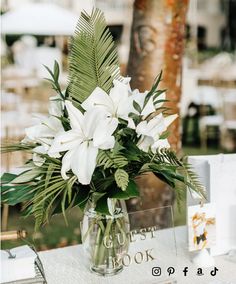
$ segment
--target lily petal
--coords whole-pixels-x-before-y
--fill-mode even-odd
[[[89,109],[89,110],[85,112],[84,117],[85,124],[83,127],[84,138],[89,139],[93,138],[93,135],[97,128],[98,128],[101,121],[105,121],[107,118],[107,112],[104,110],[99,109],[101,108],[92,108],[94,109]]]
[[[121,103],[121,101],[123,101],[127,100],[129,93],[129,89],[130,89],[128,84],[124,84],[124,83],[117,80],[114,80],[113,82],[114,86],[115,87],[111,88],[109,95],[111,98],[115,106],[119,106]]]
[[[38,124],[32,126],[25,129],[26,135],[25,141],[31,140],[29,141],[33,142],[44,143],[45,140],[45,144],[49,144],[50,145],[52,140],[58,132],[62,131],[63,127],[59,119],[51,116],[52,117],[44,117],[38,118]]]
[[[78,146],[82,141],[82,139],[79,133],[74,130],[70,130],[68,131],[59,133],[54,139],[50,148],[48,152],[49,156],[54,155],[52,154],[70,150]]]
[[[89,97],[84,101],[81,105],[83,109],[88,110],[92,109],[95,107],[103,108],[104,109],[108,111],[114,108],[113,107],[112,101],[107,93],[99,87],[96,87]]]
[[[129,85],[130,81],[131,81],[131,77],[122,77],[121,80],[122,78],[122,83]]]
[[[150,147],[154,142],[154,139],[152,137],[146,136],[142,136],[137,144],[138,148],[145,152],[149,152],[148,151]]]
[[[127,122],[128,120],[128,124],[127,127],[133,129],[135,129],[135,124],[132,118],[128,118]]]
[[[91,181],[92,176],[96,166],[96,160],[98,152],[98,148],[94,147],[92,143],[93,142],[91,142],[86,141],[79,145],[79,146],[76,150],[72,158],[71,163],[71,168],[74,174],[77,176],[80,183],[86,185],[90,183]]]
[[[74,152],[76,151],[72,150],[67,152],[66,152],[62,159],[62,163],[61,172],[62,178],[65,180],[69,178],[66,174],[66,172],[70,170],[71,169],[71,165],[72,157],[74,156]]]
[[[104,118],[98,123],[93,135],[93,142],[94,146],[99,148],[102,149],[109,149],[113,147],[115,142],[115,140],[113,136],[112,135],[116,129],[118,125],[118,119],[116,118]]]
[[[148,123],[147,121],[143,121],[139,123],[136,128],[136,131],[138,135],[148,135],[148,131],[147,127]]]
[[[167,139],[158,139],[151,147],[153,153],[155,153],[157,149],[168,148],[170,148],[170,145]]]
[[[79,130],[77,131],[82,132],[82,128],[84,120],[84,116],[83,115],[80,111],[80,110],[73,106],[72,102],[68,101],[65,102],[65,103],[69,116],[71,128],[74,129]]]

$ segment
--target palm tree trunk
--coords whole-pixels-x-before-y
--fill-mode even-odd
[[[179,106],[181,95],[182,56],[184,47],[184,41],[185,23],[188,4],[188,0],[135,0],[134,5],[130,52],[128,65],[127,74],[132,77],[131,85],[133,89],[137,88],[141,91],[150,90],[156,76],[163,70],[163,80],[160,87],[167,90],[167,99],[171,101],[165,104],[171,108],[173,113],[179,113]],[[128,201],[127,205],[129,211],[172,205],[174,201],[174,192],[166,185],[158,180],[151,172],[150,175],[142,176],[139,180],[139,184],[142,200],[142,204],[134,201]],[[170,128],[169,142],[174,149],[178,150],[181,146],[180,139],[180,129],[179,120],[176,120]],[[160,220],[160,224],[167,225],[167,216],[164,211],[162,216],[159,216]]]
[[[188,0],[137,0],[134,2],[133,21],[131,36],[131,43],[127,74],[132,77],[131,84],[133,88],[137,88],[143,91],[150,89],[156,76],[163,70],[163,76],[162,87],[168,89],[167,94],[167,99],[171,101],[167,105],[172,108],[173,113],[179,113],[179,104],[181,96],[181,84],[182,62],[182,57],[184,46],[184,38],[186,14],[188,5]],[[171,126],[169,139],[171,144],[174,149],[178,150],[181,144],[180,139],[179,120],[176,120],[174,124]]]

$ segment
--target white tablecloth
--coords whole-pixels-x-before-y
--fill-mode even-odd
[[[115,276],[106,277],[98,276],[90,272],[85,266],[85,262],[82,245],[77,245],[64,248],[41,252],[39,254],[43,264],[48,284],[124,284],[153,284],[161,280],[158,276],[152,276],[152,270],[146,268],[143,264],[138,265],[136,264],[124,269],[121,273]],[[201,276],[197,275],[197,268],[191,261],[192,254],[189,253],[187,249],[187,227],[176,227],[175,229],[178,255],[177,260],[176,272],[173,277],[181,284],[187,283],[190,284],[236,284],[236,266],[235,262],[230,261],[227,255],[215,257],[215,265],[219,270],[214,278],[210,274],[211,268],[204,268],[203,271],[204,275]],[[188,273],[185,278],[182,270],[187,266],[188,268]],[[152,266],[158,266],[154,259]]]

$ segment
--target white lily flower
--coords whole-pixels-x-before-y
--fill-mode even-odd
[[[158,147],[160,147],[169,146],[169,142],[164,139],[160,139],[161,134],[165,131],[166,131],[169,125],[177,118],[177,114],[172,115],[165,117],[161,114],[160,114],[148,121],[143,121],[138,124],[136,128],[136,131],[139,136],[141,136],[139,141],[137,145],[140,149],[146,152],[148,152],[148,151],[150,147],[153,152],[155,152]]]
[[[25,129],[26,135],[26,137],[32,141],[32,142],[49,144],[51,139],[53,139],[57,133],[63,130],[63,127],[60,120],[57,118],[52,116],[48,117],[43,117],[38,116],[38,124],[32,126]]]
[[[117,127],[118,123],[115,119],[109,118],[107,117],[107,113],[96,108],[88,111],[83,115],[70,101],[66,101],[66,106],[70,120],[71,130],[59,133],[55,138],[49,151],[49,155],[60,152],[66,152],[62,160],[62,165],[61,174],[64,180],[68,178],[66,172],[70,170],[77,176],[80,183],[85,184],[89,184],[96,165],[96,158],[98,153],[98,149],[110,149],[114,147],[115,139],[112,135]]]
[[[148,92],[140,93],[137,89],[132,92],[129,84],[130,78],[123,78],[122,82],[115,80],[113,82],[114,87],[111,89],[109,94],[108,94],[100,88],[98,86],[87,99],[82,103],[82,107],[86,110],[94,109],[94,107],[99,108],[105,111],[111,115],[111,117],[116,118],[116,119],[121,118],[127,121],[129,128],[135,129],[135,125],[132,119],[128,116],[131,113],[139,114],[137,110],[134,108],[133,103],[134,101],[139,104],[139,105],[142,110],[140,114],[141,116],[146,117],[152,113],[159,107],[163,104],[163,102],[154,104],[153,97],[149,99],[145,106],[144,105],[145,99]],[[158,100],[165,100],[165,92],[159,96]]]
[[[63,127],[60,120],[57,118],[52,116],[48,117],[40,115],[39,114],[36,118],[38,123],[35,125],[31,127],[29,127],[25,129],[26,135],[22,142],[31,142],[36,143],[41,145],[36,147],[33,150],[33,161],[36,166],[41,166],[45,161],[45,159],[39,154],[48,154],[48,151],[53,140],[57,133],[62,131]],[[54,153],[53,157],[58,158],[60,157],[60,153]]]
[[[103,90],[97,86],[91,94],[82,104],[83,109],[88,110],[94,109],[94,107],[99,108],[111,115],[111,117],[116,119],[118,122],[118,117],[123,119],[128,120],[128,116],[132,109],[132,105],[128,104],[129,93],[131,92],[129,84],[129,77],[121,82],[117,80],[113,80],[114,87],[111,89],[109,95]]]

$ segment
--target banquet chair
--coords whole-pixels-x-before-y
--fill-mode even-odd
[[[222,148],[223,148],[230,151],[235,150],[236,146],[236,94],[236,90],[234,89],[229,89],[231,90],[226,90],[223,99],[223,121],[220,128],[221,140],[221,144]]]
[[[198,93],[199,97],[199,101],[201,102],[202,108],[200,111],[199,127],[200,137],[201,147],[206,148],[207,148],[208,133],[209,127],[216,127],[219,129],[222,124],[223,120],[222,109],[222,93],[217,90],[217,89],[212,87],[202,86],[203,87],[198,87],[199,91]],[[215,109],[216,113],[212,115],[208,115],[204,110],[204,105],[207,105],[205,104],[213,105],[211,106]]]

